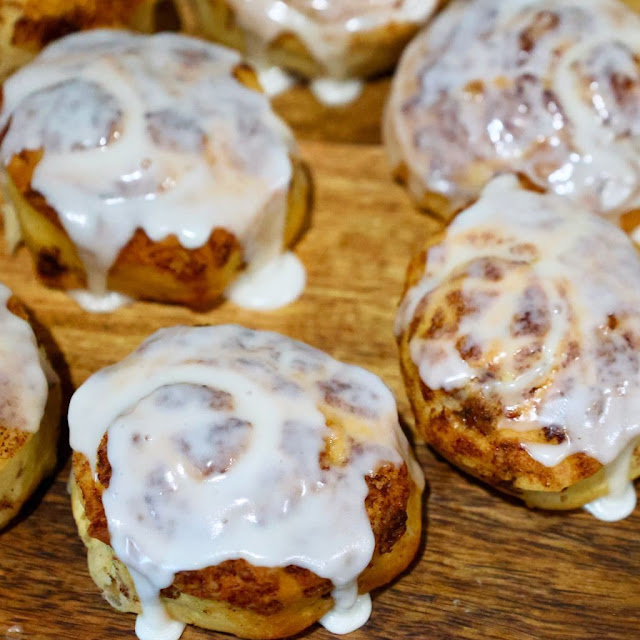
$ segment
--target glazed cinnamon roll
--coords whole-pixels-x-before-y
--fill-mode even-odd
[[[537,188],[552,191],[596,212],[616,217],[640,210],[640,17],[618,0],[557,0],[474,1],[456,0],[406,49],[396,73],[384,120],[384,138],[395,175],[406,184],[419,205],[447,220],[478,197],[484,185],[496,174],[507,171],[519,174]]]
[[[31,60],[44,46],[56,39],[76,31],[99,27],[125,27],[148,32],[156,26],[156,12],[163,4],[162,0],[110,0],[104,3],[97,0],[48,0],[44,2],[37,0],[0,0],[0,80]]]
[[[268,68],[272,65],[316,81],[311,87],[320,99],[330,104],[346,103],[357,96],[360,88],[359,80],[391,70],[407,42],[435,11],[442,0],[374,0],[328,0],[320,3],[307,0],[175,0],[186,32],[209,38],[240,50]],[[282,86],[279,74],[272,69],[260,77],[268,88],[275,79],[276,86]]]
[[[55,465],[60,414],[60,388],[57,378],[38,343],[21,302],[4,285],[0,285],[0,528],[4,527],[17,513],[43,479],[52,472]]]
[[[331,630],[342,634],[367,622],[371,606],[369,591],[388,582],[407,566],[416,552],[421,530],[420,499],[423,480],[399,426],[393,395],[377,377],[362,369],[337,362],[324,353],[280,335],[230,326],[162,329],[151,337],[126,359],[93,375],[72,397],[69,414],[70,436],[74,452],[72,498],[75,518],[88,551],[90,573],[108,601],[119,610],[137,613],[137,637],[176,639],[187,622],[249,638],[278,638],[295,634],[318,621]]]
[[[176,34],[145,36],[119,31],[100,30],[71,35],[47,47],[36,60],[5,82],[0,155],[7,174],[6,189],[15,209],[25,243],[34,256],[39,277],[49,286],[71,290],[82,305],[95,311],[117,307],[126,297],[184,304],[197,309],[210,308],[226,291],[233,299],[248,306],[271,308],[287,303],[299,294],[304,284],[304,270],[293,254],[282,253],[298,236],[305,224],[309,207],[309,181],[289,131],[273,113],[267,98],[258,90],[254,74],[234,51]]]
[[[640,295],[633,283],[640,281],[640,259],[630,239],[616,226],[554,194],[537,194],[521,187],[514,176],[502,176],[490,182],[475,205],[462,212],[410,265],[396,326],[403,372],[418,429],[430,445],[456,465],[498,489],[521,498],[530,506],[548,509],[571,509],[585,505],[597,516],[607,520],[625,517],[634,509],[636,498],[631,480],[640,474]]]

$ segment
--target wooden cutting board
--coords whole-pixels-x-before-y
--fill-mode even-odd
[[[350,640],[415,639],[488,639],[631,640],[640,637],[640,510],[622,523],[605,524],[582,512],[536,513],[474,482],[421,445],[416,449],[430,485],[425,502],[425,538],[418,559],[406,574],[375,596],[372,617],[367,625],[349,636]],[[64,380],[67,394],[95,370],[121,359],[157,328],[178,324],[239,322],[255,328],[277,330],[379,374],[396,393],[403,421],[411,422],[398,368],[391,325],[407,261],[436,225],[413,209],[402,189],[391,183],[382,150],[376,145],[351,146],[319,141],[303,143],[301,148],[315,175],[316,201],[313,226],[297,249],[308,270],[308,287],[300,300],[284,310],[262,314],[245,312],[227,303],[204,315],[177,308],[140,302],[109,315],[87,315],[62,293],[47,290],[34,280],[30,258],[23,249],[14,258],[0,253],[0,278],[22,297],[56,346],[55,363]],[[66,451],[56,477],[33,499],[17,522],[0,536],[0,638],[15,640],[104,640],[134,638],[134,615],[116,613],[99,595],[86,570],[85,551],[76,534],[66,491],[69,463]],[[189,627],[183,640],[226,637]],[[321,640],[332,636],[316,626],[305,637]]]

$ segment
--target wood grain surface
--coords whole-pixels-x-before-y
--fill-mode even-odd
[[[410,571],[375,596],[370,623],[347,637],[351,640],[548,639],[632,640],[640,637],[640,510],[621,523],[600,523],[585,512],[545,513],[531,511],[470,480],[420,444],[416,452],[424,467],[430,488],[425,503],[425,545]],[[282,311],[262,314],[248,313],[226,303],[208,314],[196,314],[180,308],[138,303],[109,315],[87,315],[62,293],[46,290],[34,280],[30,258],[23,249],[15,256],[0,255],[0,277],[22,297],[56,349],[54,361],[65,381],[67,394],[95,370],[121,359],[157,328],[178,324],[239,322],[255,328],[276,330],[307,342],[343,360],[365,366],[381,376],[396,393],[403,420],[411,422],[401,383],[392,331],[394,313],[407,262],[435,226],[413,209],[404,192],[390,181],[381,148],[306,141],[301,147],[315,174],[316,200],[313,226],[297,249],[308,270],[308,288],[300,300]],[[32,500],[16,523],[0,535],[0,638],[16,640],[106,640],[134,637],[134,615],[116,613],[99,595],[86,570],[84,548],[76,534],[67,496],[68,452],[55,478]],[[183,640],[225,637],[188,627]],[[326,640],[332,636],[318,626],[302,636],[311,640]]]

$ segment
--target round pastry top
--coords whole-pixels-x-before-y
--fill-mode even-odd
[[[314,57],[324,65],[330,75],[341,76],[344,65],[344,56],[348,54],[349,43],[355,34],[379,29],[391,24],[422,24],[431,16],[438,4],[437,0],[225,0],[233,11],[237,23],[250,33],[248,45],[252,54],[260,57],[260,49],[270,44],[283,34],[295,34],[306,46]]]
[[[0,283],[0,426],[32,432],[38,431],[43,416],[48,395],[48,383],[38,345],[30,323],[11,312],[7,305],[13,293],[5,286]]]
[[[489,183],[478,202],[457,216],[440,241],[428,250],[422,277],[408,290],[399,310],[396,329],[399,334],[411,327],[410,354],[426,387],[452,393],[479,394],[498,412],[498,427],[520,431],[543,430],[553,444],[526,444],[531,457],[551,467],[572,453],[584,452],[604,464],[611,462],[640,431],[640,294],[636,285],[640,280],[640,259],[630,239],[612,223],[578,208],[556,194],[541,194],[522,189],[514,176],[502,176]]]
[[[95,466],[100,442],[108,432],[107,452],[113,475],[103,495],[112,547],[132,572],[137,587],[150,584],[156,591],[170,585],[178,571],[206,568],[235,557],[263,566],[300,566],[332,580],[337,590],[348,590],[355,599],[357,578],[371,560],[375,542],[364,504],[368,489],[365,477],[386,464],[407,464],[417,483],[423,482],[400,429],[394,397],[380,379],[363,369],[339,363],[324,353],[280,335],[230,325],[194,328],[180,327],[158,331],[125,360],[94,375],[72,397],[69,414],[71,445]]]
[[[627,212],[640,204],[640,16],[616,0],[587,0],[578,3],[566,0],[455,1],[412,42],[400,61],[386,115],[385,134],[393,166],[407,165],[411,190],[419,200],[426,190],[446,196],[455,211],[469,204],[493,175],[505,170],[522,173],[534,184],[569,197],[600,213]]]
[[[247,261],[270,258],[281,250],[288,189],[292,175],[290,156],[294,149],[290,132],[272,112],[268,98],[235,79],[242,60],[236,52],[194,38],[168,33],[146,36],[111,30],[96,30],[68,36],[47,47],[37,58],[6,81],[0,127],[8,126],[0,149],[3,165],[23,150],[44,150],[31,180],[32,188],[42,193],[79,249],[89,276],[103,277],[138,227],[154,242],[173,234],[186,249],[204,246],[215,228],[223,228],[234,234],[244,247]]]

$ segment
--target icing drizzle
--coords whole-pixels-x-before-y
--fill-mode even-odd
[[[166,33],[146,37],[118,31],[98,30],[68,36],[47,47],[35,60],[6,81],[0,128],[9,123],[0,151],[4,165],[23,149],[44,149],[44,155],[34,171],[32,185],[58,213],[61,222],[76,246],[85,265],[91,294],[105,295],[107,274],[121,250],[139,227],[154,242],[173,234],[189,250],[205,245],[215,228],[225,228],[239,238],[251,269],[278,257],[282,248],[288,189],[293,174],[289,154],[294,151],[293,139],[284,124],[275,116],[265,95],[244,86],[232,76],[241,59],[236,52],[189,37]]]
[[[393,167],[403,163],[409,168],[409,188],[419,200],[426,190],[445,195],[454,211],[468,205],[491,177],[505,170],[522,173],[536,185],[571,198],[599,213],[616,215],[640,206],[640,17],[617,0],[587,0],[578,3],[567,0],[458,1],[451,4],[406,50],[397,71],[385,120],[385,137]]]
[[[389,24],[424,23],[433,12],[437,4],[436,0],[324,0],[319,2],[310,0],[227,0],[227,4],[232,8],[238,24],[250,33],[250,56],[262,57],[270,44],[284,33],[293,33],[299,38],[312,54],[324,67],[328,76],[335,78],[345,78],[345,59],[348,55],[349,45],[355,34],[373,30]]]
[[[72,397],[69,414],[71,445],[95,465],[97,450],[104,433],[108,431],[108,456],[113,474],[103,499],[113,549],[129,569],[142,602],[141,638],[166,631],[166,619],[159,608],[159,590],[172,584],[176,572],[214,566],[225,560],[242,558],[258,566],[301,566],[333,581],[336,608],[326,624],[346,628],[349,615],[365,623],[366,602],[357,598],[357,578],[372,558],[374,538],[364,504],[368,489],[365,478],[385,462],[398,465],[406,461],[417,484],[423,480],[400,429],[393,395],[376,376],[357,367],[341,364],[320,351],[274,333],[258,332],[231,325],[214,327],[164,329],[155,334],[127,359],[92,376]],[[328,467],[320,462],[331,433],[321,407],[355,421],[345,437],[351,444],[344,463]],[[98,401],[102,411],[94,412]]]
[[[442,323],[430,323],[410,341],[411,355],[427,387],[455,392],[464,386],[482,394],[491,404],[503,408],[497,426],[525,432],[541,429],[552,435],[557,444],[524,444],[532,458],[551,467],[573,453],[584,452],[604,464],[612,463],[640,432],[640,294],[633,283],[640,282],[640,258],[628,237],[615,226],[553,194],[539,194],[520,188],[516,177],[502,176],[489,183],[478,202],[460,214],[450,225],[442,242],[429,249],[422,279],[408,291],[400,307],[395,331],[405,331],[415,316],[446,317]]]

